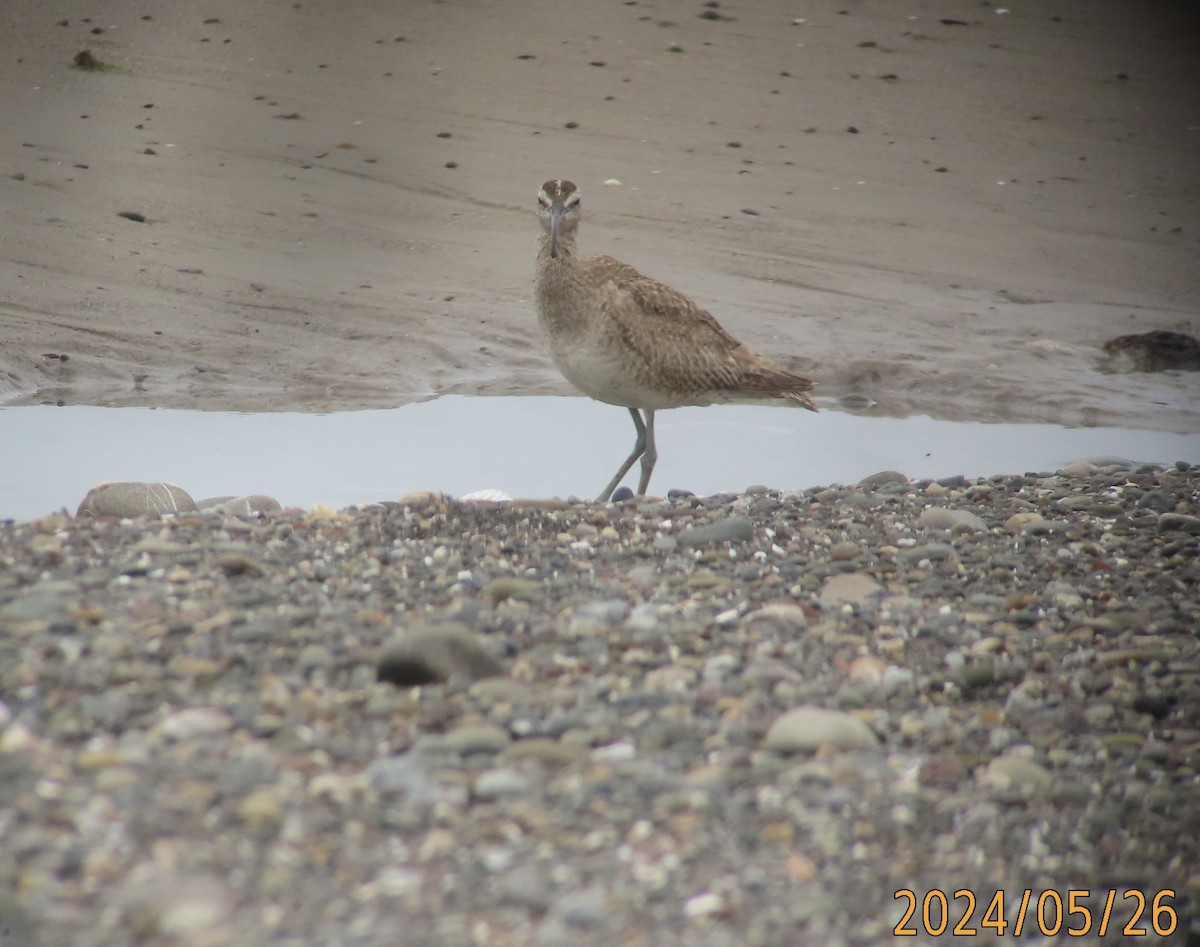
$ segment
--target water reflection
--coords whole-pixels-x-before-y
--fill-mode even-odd
[[[394,409],[315,415],[295,413],[250,414],[133,408],[29,406],[0,409],[0,517],[28,518],[66,507],[72,512],[90,485],[102,480],[165,480],[179,483],[194,497],[267,492],[286,505],[340,507],[426,489],[458,494],[493,487],[514,496],[595,496],[632,445],[633,431],[626,411],[582,398],[450,396]],[[702,493],[741,489],[757,483],[786,489],[853,481],[883,469],[896,469],[912,477],[973,476],[1055,469],[1079,457],[1116,456],[1151,462],[1200,461],[1200,436],[1106,428],[1067,429],[1049,425],[990,424],[867,417],[836,411],[811,412],[775,407],[723,406],[662,411],[657,420],[659,459],[651,486],[659,494],[678,486]]]

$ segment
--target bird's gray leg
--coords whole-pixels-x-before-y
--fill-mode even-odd
[[[654,410],[645,408],[645,433],[640,439],[645,443],[641,459],[641,466],[642,470],[639,484],[638,495],[645,495],[657,458],[654,427]]]
[[[597,502],[607,502],[616,488],[637,459],[643,456],[646,450],[647,438],[647,428],[636,408],[628,408],[638,433],[634,449],[602,492],[597,498]],[[648,476],[643,470],[643,478],[648,480]],[[644,484],[641,492],[644,493]]]

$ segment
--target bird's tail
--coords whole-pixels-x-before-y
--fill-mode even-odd
[[[812,387],[812,382],[806,379],[799,379],[807,384],[804,389],[786,391],[782,393],[784,398],[793,403],[812,411],[817,411],[819,410],[815,404],[806,392]]]

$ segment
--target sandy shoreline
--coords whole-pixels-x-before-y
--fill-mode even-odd
[[[814,9],[781,3],[714,8],[530,3],[513,9],[367,6],[350,22],[333,2],[281,8],[215,1],[201,14],[151,13],[125,2],[86,22],[74,8],[18,0],[1,13],[8,148],[0,188],[7,219],[0,240],[0,402],[323,411],[391,406],[440,394],[568,392],[547,356],[529,300],[534,245],[533,194],[546,176],[572,176],[589,203],[583,248],[617,255],[694,296],[739,337],[817,380],[819,395],[868,394],[885,414],[1195,431],[1200,425],[1195,375],[1108,375],[1095,371],[1103,341],[1128,331],[1200,329],[1200,119],[1195,68],[1172,10],[1072,2],[1047,11],[925,3]],[[82,73],[70,61],[85,47],[114,70]]]

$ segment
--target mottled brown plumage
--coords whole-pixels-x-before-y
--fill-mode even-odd
[[[579,190],[569,180],[547,181],[539,192],[539,216],[542,226],[536,278],[536,307],[550,345],[552,357],[564,376],[583,392],[600,401],[628,407],[639,434],[634,450],[599,498],[604,502],[635,461],[643,460],[639,494],[645,494],[656,458],[653,427],[655,410],[680,406],[779,399],[816,411],[808,395],[812,382],[785,370],[732,337],[711,315],[680,293],[609,256],[577,257],[576,239],[580,216]]]

